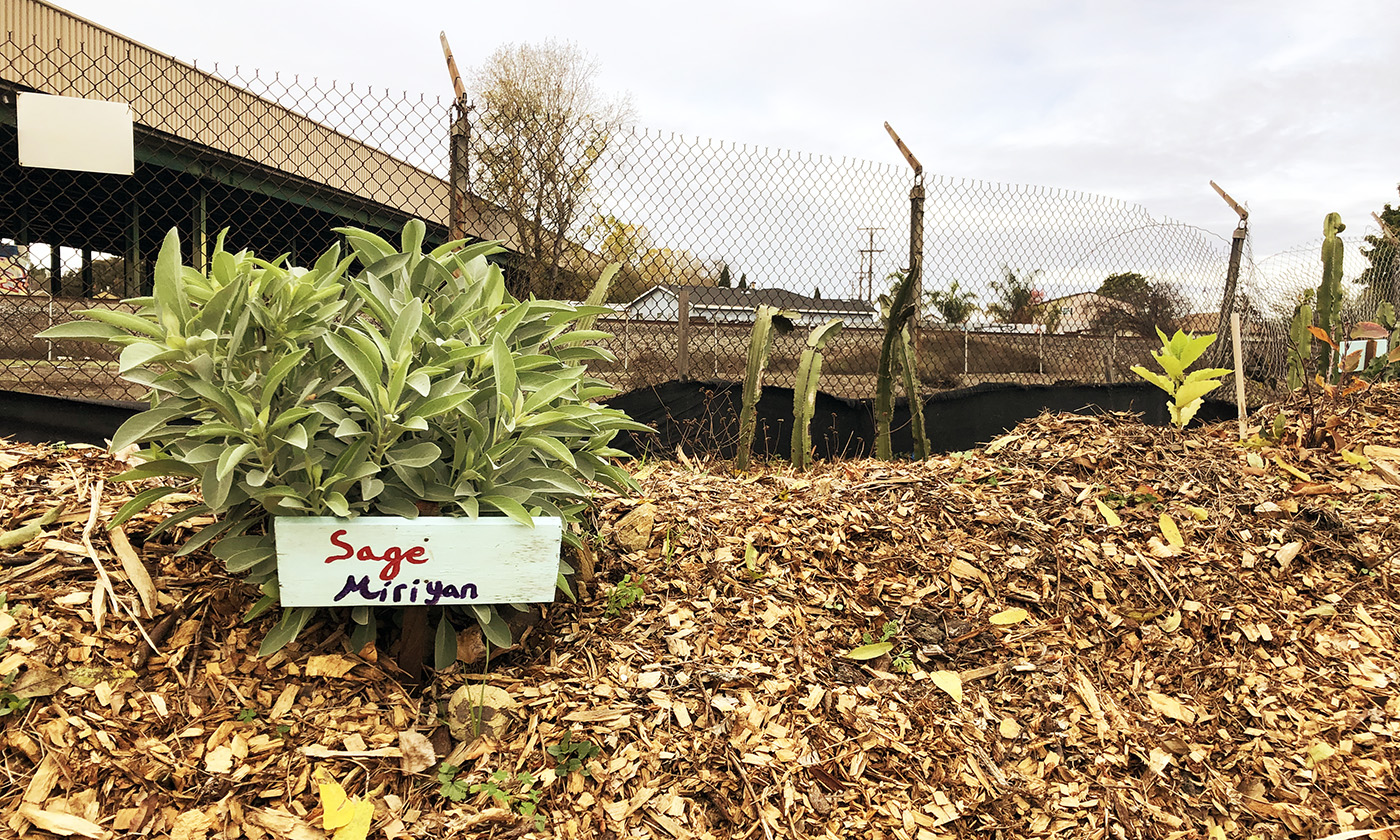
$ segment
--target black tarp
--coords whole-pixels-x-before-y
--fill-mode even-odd
[[[1043,411],[1085,413],[1120,411],[1141,413],[1145,422],[1165,426],[1167,414],[1163,392],[1145,382],[1111,386],[1069,384],[1048,386],[989,384],[931,394],[924,406],[925,427],[936,452],[962,451],[986,442]],[[608,403],[658,431],[653,435],[623,433],[617,446],[634,454],[651,453],[669,457],[680,445],[687,453],[734,457],[743,387],[739,383],[675,381],[614,396]],[[0,392],[0,436],[27,442],[105,442],[125,419],[144,407],[139,403],[81,401],[17,392]],[[873,402],[818,395],[812,427],[812,444],[818,458],[868,456],[873,450],[875,435]],[[790,452],[793,392],[790,388],[764,387],[758,406],[758,433],[754,448],[757,454],[784,457]],[[913,448],[907,401],[896,402],[891,445],[895,453],[910,454]],[[1234,417],[1234,404],[1207,401],[1198,414],[1199,421],[1211,422]]]

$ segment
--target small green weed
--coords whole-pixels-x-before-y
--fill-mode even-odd
[[[254,721],[260,716],[260,712],[255,708],[243,708],[237,713],[236,718],[238,721],[246,723]]]
[[[484,793],[496,801],[500,807],[527,818],[532,818],[537,831],[544,831],[549,823],[539,811],[541,792],[535,787],[536,781],[532,773],[522,772],[512,775],[508,770],[498,770],[490,775],[485,782],[470,785],[468,791],[473,794]]]
[[[559,744],[546,748],[546,752],[557,761],[556,775],[562,777],[574,772],[581,772],[584,777],[591,777],[591,772],[586,765],[586,761],[599,754],[600,750],[598,746],[588,741],[572,741],[572,731],[566,731]]]
[[[885,642],[899,633],[900,627],[898,620],[891,620],[884,623],[881,628],[881,633],[878,639],[874,638],[871,633],[865,631],[862,635],[863,642],[868,645]]]
[[[443,763],[438,767],[437,776],[440,787],[439,792],[443,797],[455,802],[463,801],[471,792],[465,780],[458,778],[459,766]]]
[[[31,698],[17,696],[9,690],[19,676],[19,671],[14,671],[0,678],[0,717],[19,713],[28,707],[31,702]]]
[[[645,576],[641,574],[629,574],[608,593],[607,606],[604,614],[609,617],[615,617],[630,609],[644,597],[645,593],[643,586]]]

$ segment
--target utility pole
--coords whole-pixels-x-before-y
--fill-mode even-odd
[[[884,249],[874,249],[874,234],[879,231],[883,231],[884,227],[862,227],[857,230],[863,233],[868,233],[868,246],[859,250],[861,257],[861,268],[858,277],[858,293],[862,300],[871,301],[875,299],[873,288],[874,260],[876,254],[883,253]]]

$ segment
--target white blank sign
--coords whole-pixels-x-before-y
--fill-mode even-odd
[[[32,93],[19,93],[17,101],[18,157],[21,166],[128,175],[134,172],[133,116],[130,104]]]

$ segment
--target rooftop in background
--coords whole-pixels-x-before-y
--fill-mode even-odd
[[[776,288],[747,288],[658,284],[644,292],[625,307],[632,317],[660,320],[675,320],[679,294],[682,289],[688,292],[690,317],[718,322],[751,321],[757,306],[766,305],[799,313],[798,323],[804,325],[821,322],[830,318],[841,318],[849,326],[872,326],[878,322],[878,311],[871,302],[854,299],[822,298]]]

